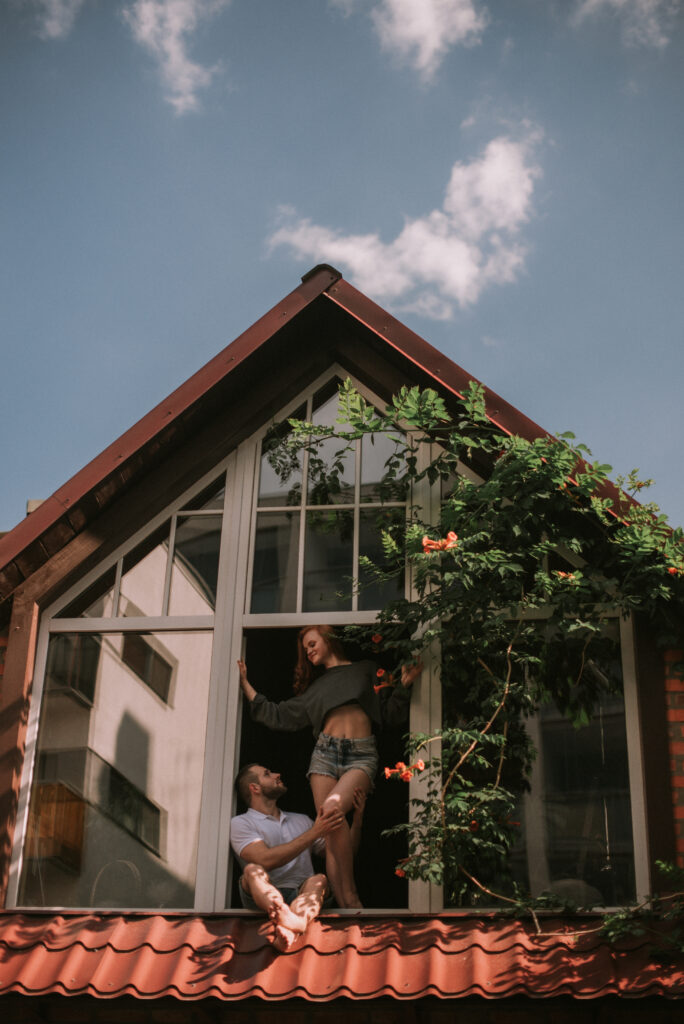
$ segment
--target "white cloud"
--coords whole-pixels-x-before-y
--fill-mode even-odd
[[[590,17],[606,13],[615,15],[621,18],[623,39],[627,45],[662,48],[668,44],[673,21],[681,6],[680,0],[579,0],[574,17],[575,24],[579,24]]]
[[[479,4],[479,0],[373,0],[371,18],[383,49],[396,55],[415,69],[424,80],[430,80],[450,49],[457,45],[473,45],[479,42],[482,34],[488,23],[486,9]],[[331,0],[332,4],[348,16],[359,5],[358,0]]]
[[[526,253],[519,234],[532,213],[532,197],[535,179],[542,173],[534,157],[541,133],[529,130],[521,141],[502,135],[489,143],[480,157],[468,163],[458,162],[453,166],[442,206],[419,218],[407,220],[397,238],[386,244],[376,233],[351,235],[314,223],[286,207],[280,211],[281,223],[268,240],[270,249],[286,244],[298,257],[348,268],[351,278],[363,290],[380,299],[394,300],[404,310],[411,310],[434,319],[448,319],[453,316],[455,303],[463,308],[476,302],[486,287],[514,281],[523,266]]]
[[[195,31],[200,21],[212,16],[228,6],[231,0],[136,0],[124,10],[124,17],[131,28],[135,40],[151,53],[159,62],[163,80],[167,89],[167,98],[179,115],[198,108],[198,92],[209,85],[218,68],[206,67],[191,60],[186,49],[189,36]]]
[[[380,0],[371,15],[383,49],[396,53],[408,62],[426,79],[432,77],[450,48],[458,44],[467,45],[478,43],[487,23],[485,9],[478,9],[473,0]]]
[[[39,33],[44,38],[53,39],[62,38],[68,35],[85,0],[38,0],[39,12]]]

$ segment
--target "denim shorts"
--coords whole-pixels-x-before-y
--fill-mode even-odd
[[[368,775],[373,785],[378,767],[378,755],[374,735],[357,739],[337,738],[321,732],[313,751],[307,775],[318,774],[340,779],[350,769],[361,769]]]

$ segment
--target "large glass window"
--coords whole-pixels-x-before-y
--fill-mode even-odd
[[[515,857],[516,874],[535,896],[547,891],[581,906],[628,904],[635,896],[634,859],[624,703],[620,696],[602,698],[591,721],[578,729],[549,702],[528,725],[538,751],[528,791],[520,806],[521,839]]]
[[[365,567],[364,558],[383,564],[382,532],[403,532],[407,514],[406,482],[394,439],[381,436],[345,443],[332,440],[280,473],[271,432],[243,443],[228,463],[228,488],[223,477],[162,515],[92,576],[45,623],[37,682],[43,681],[40,715],[30,725],[32,749],[21,813],[23,853],[15,853],[12,900],[23,906],[186,908],[230,906],[228,827],[233,805],[232,768],[247,760],[265,761],[285,775],[290,790],[287,807],[313,813],[306,773],[313,735],[269,734],[241,712],[235,658],[246,656],[252,683],[273,701],[291,697],[297,631],[305,622],[368,623],[385,603],[404,594],[405,579],[376,579]],[[627,899],[634,890],[624,708],[618,698],[601,706],[588,729],[576,731],[549,706],[530,724],[539,752],[529,792],[520,802],[520,841],[511,864],[514,876],[533,889],[598,891],[606,901]],[[379,781],[368,804],[358,873],[367,906],[407,906],[407,884],[393,874],[401,850],[379,834],[407,816],[411,789]],[[427,668],[412,700],[413,729],[427,731],[441,727],[440,672]],[[294,413],[295,417],[334,426],[338,407],[336,379],[311,394]],[[380,737],[381,766],[403,757],[403,727]],[[417,505],[439,504],[439,486],[422,481],[411,498]],[[413,887],[411,909],[435,908],[435,895],[421,904]],[[392,484],[382,481],[388,464],[396,471]],[[233,513],[224,524],[224,506]],[[366,656],[350,648],[350,658]]]
[[[483,864],[479,881],[496,891],[509,895],[513,881],[534,897],[547,894],[577,906],[613,906],[632,902],[636,895],[635,866],[624,689],[619,619],[607,618],[592,656],[576,664],[576,653],[566,648],[553,664],[560,678],[576,678],[580,670],[595,675],[605,688],[585,724],[574,724],[548,696],[536,713],[519,724],[519,730],[527,732],[536,752],[528,778],[517,778],[514,765],[506,784],[520,793],[512,824],[519,837],[512,849],[508,871],[500,872],[500,866]],[[452,905],[468,904],[457,879],[448,879],[446,900]],[[445,723],[452,724],[459,714],[458,700],[444,710]],[[473,898],[479,904],[493,902],[478,891]],[[508,766],[504,763],[502,776],[506,779]],[[508,732],[510,742],[515,725]]]
[[[172,513],[68,603],[49,623],[43,692],[17,901],[28,906],[194,907],[213,638],[213,615],[216,604],[225,489],[223,476]]]
[[[248,611],[252,614],[279,614],[346,612],[378,609],[404,592],[404,580],[379,581],[372,579],[363,567],[363,555],[382,561],[382,529],[392,530],[403,524],[405,518],[406,482],[396,442],[383,434],[348,443],[334,438],[325,439],[314,451],[304,453],[300,463],[289,462],[277,448],[278,434],[271,432],[263,442],[259,476],[252,579]],[[295,417],[328,427],[337,426],[339,380],[332,379],[295,412]],[[386,478],[388,465],[394,466],[394,478],[388,486]]]
[[[49,640],[46,677],[19,902],[29,906],[118,906],[193,907],[200,807],[212,642],[211,632],[55,634]]]
[[[225,487],[222,479],[205,490],[145,538],[61,611],[56,619],[93,618],[189,616],[212,615],[215,609]]]

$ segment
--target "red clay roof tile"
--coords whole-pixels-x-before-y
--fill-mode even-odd
[[[0,993],[44,994],[54,992],[112,998],[124,994],[150,999],[170,995],[189,1000],[209,996],[234,1000],[257,996],[271,1001],[298,997],[317,1002],[344,996],[361,1000],[387,996],[403,1000],[434,996],[446,999],[477,995],[495,999],[514,996],[595,998],[610,995],[683,997],[684,965],[658,965],[649,961],[646,940],[633,940],[615,951],[597,938],[591,922],[545,921],[545,934],[537,937],[530,925],[493,918],[407,916],[399,918],[328,915],[313,923],[303,940],[290,953],[278,954],[268,942],[269,923],[252,915],[46,914],[0,913]]]

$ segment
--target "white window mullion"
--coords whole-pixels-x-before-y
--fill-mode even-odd
[[[622,661],[623,687],[629,778],[633,841],[636,896],[637,903],[641,903],[652,890],[649,868],[648,836],[644,782],[643,747],[638,702],[634,626],[632,617],[625,618],[620,616],[620,644]]]
[[[117,560],[112,601],[112,615],[117,617],[119,609],[119,604],[121,585],[123,562],[123,556]]]
[[[442,728],[442,701],[440,671],[440,651],[439,646],[435,641],[424,655],[424,668],[419,682],[413,685],[414,694],[411,701],[410,720],[410,732],[432,733]],[[443,909],[443,886],[416,880],[409,880],[409,910],[416,912],[437,913]],[[430,485],[427,476],[413,486],[410,501],[410,505],[417,505],[422,512],[423,518],[429,522],[436,522],[440,509],[440,480]],[[409,784],[409,815],[412,821],[416,810],[411,803],[411,799],[423,797],[428,782],[426,776],[416,775]],[[419,451],[417,469],[421,471],[426,468],[430,457],[429,447],[423,445]],[[441,745],[435,742],[425,753],[425,761],[430,757],[440,757]],[[409,579],[411,600],[416,598],[413,582]]]
[[[198,858],[198,881],[195,906],[197,910],[224,910],[226,903],[230,846],[230,821],[235,805],[233,787],[240,742],[240,691],[236,661],[242,654],[242,621],[249,569],[249,545],[239,543],[239,537],[250,537],[255,504],[252,499],[259,462],[254,456],[254,444],[245,443],[237,451],[227,487],[217,598],[215,640],[212,670]]]
[[[171,582],[174,557],[175,540],[177,520],[177,514],[174,514],[171,519],[165,576],[162,606],[162,615],[167,617],[169,605]]]
[[[352,594],[352,611],[357,613],[358,607],[359,559],[360,506],[361,486],[361,471],[362,443],[360,438],[355,441],[356,448],[355,453],[355,473],[353,519],[353,537],[352,570],[353,585]]]
[[[257,440],[253,448],[253,461],[251,478],[253,482],[251,496],[250,507],[255,509],[254,515],[251,517],[247,534],[243,535],[248,537],[248,542],[245,546],[251,554],[248,563],[247,577],[243,602],[243,609],[246,615],[250,612],[253,582],[254,554],[256,543],[256,533],[258,526],[258,493],[261,459],[261,440]],[[224,523],[226,515],[234,516],[236,507],[231,500],[230,513],[224,511]],[[248,499],[243,496],[243,503]],[[268,511],[273,511],[269,506]]]
[[[201,912],[209,912],[215,909],[217,882],[222,780],[223,749],[227,741],[226,733],[227,717],[226,713],[228,661],[230,654],[223,629],[215,630],[211,665],[200,816],[194,908]],[[216,623],[224,623],[227,608],[231,608],[235,595],[235,545],[232,541],[236,495],[242,496],[236,456],[232,455],[229,463],[226,478],[226,485],[216,601]]]
[[[196,631],[205,631],[214,628],[215,615],[205,616],[146,617],[96,618],[54,619],[47,624],[47,630],[50,634],[65,633],[124,633],[139,632],[144,633]]]
[[[302,480],[299,531],[298,546],[297,571],[296,602],[295,606],[298,613],[302,612],[303,602],[304,549],[305,544],[308,489],[308,470],[309,454],[305,449],[302,459]],[[312,398],[308,397],[306,411],[307,419],[310,423],[312,416]]]

